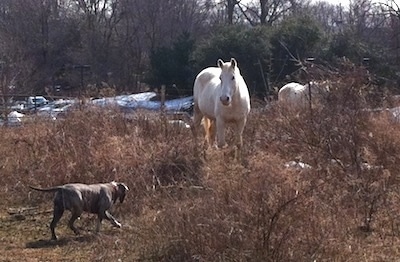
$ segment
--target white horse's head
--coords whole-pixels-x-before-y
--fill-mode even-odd
[[[235,93],[238,87],[238,78],[241,75],[237,75],[239,71],[237,67],[237,63],[235,59],[233,58],[232,57],[230,62],[224,62],[220,59],[218,59],[217,64],[221,69],[221,73],[220,77],[221,83],[221,89],[220,100],[222,104],[226,106],[230,104]]]
[[[304,86],[308,89],[307,92],[307,94],[310,89],[312,95],[317,96],[317,98],[321,99],[326,98],[329,94],[331,87],[330,88],[331,83],[328,81],[311,81]]]

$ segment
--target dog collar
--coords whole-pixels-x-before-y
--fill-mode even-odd
[[[116,202],[118,198],[117,194],[118,190],[118,185],[117,183],[113,181],[112,183],[111,181],[112,189],[113,187],[112,198],[114,204]]]
[[[114,181],[112,181],[111,184],[113,187],[116,192],[118,189],[118,183]]]

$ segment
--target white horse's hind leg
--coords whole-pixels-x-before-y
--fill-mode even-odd
[[[203,118],[203,115],[198,106],[197,103],[195,103],[194,108],[193,124],[193,128],[192,129],[194,137],[196,143],[197,145],[197,141],[198,133],[200,128],[201,122]]]
[[[194,105],[194,109],[193,124],[195,129],[198,130],[201,124],[201,121],[203,117],[203,115],[200,110],[197,104]]]
[[[195,155],[198,155],[199,151],[198,153],[197,148],[199,148],[198,135],[200,127],[203,117],[203,115],[198,106],[197,102],[195,102],[194,107],[194,113],[192,125],[192,131],[194,139],[195,149]]]
[[[209,147],[210,147],[214,146],[216,133],[215,126],[215,121],[210,119],[206,117],[203,117],[203,124],[205,132],[205,139]]]
[[[207,144],[208,147],[212,147],[214,143],[215,139],[215,135],[214,138],[212,133],[213,125],[213,121],[210,119],[206,117],[203,117],[203,125],[205,132],[205,140]]]

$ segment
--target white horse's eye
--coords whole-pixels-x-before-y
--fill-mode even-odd
[[[232,80],[235,80],[235,76],[232,76]]]

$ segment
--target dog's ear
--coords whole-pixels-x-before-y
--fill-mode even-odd
[[[118,183],[118,196],[121,204],[122,203],[123,203],[125,196],[127,191],[129,191],[129,188],[123,183]]]

